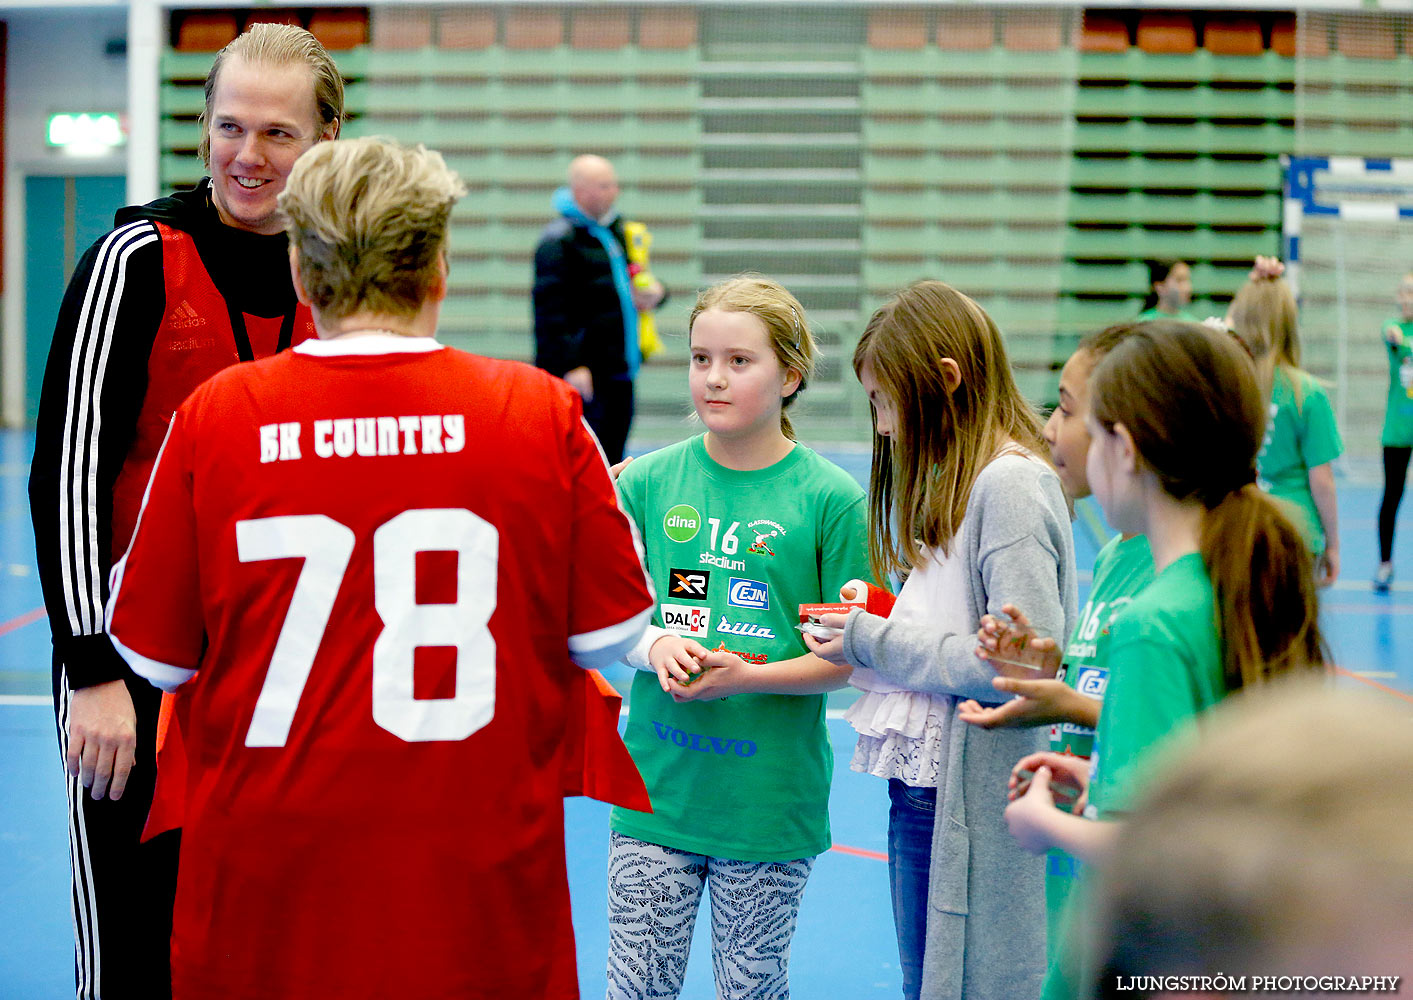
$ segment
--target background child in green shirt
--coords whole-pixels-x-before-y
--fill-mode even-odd
[[[1397,511],[1402,499],[1410,456],[1413,452],[1413,340],[1413,272],[1401,279],[1397,293],[1400,315],[1384,323],[1383,332],[1390,368],[1388,399],[1382,434],[1384,473],[1384,489],[1379,516],[1380,561],[1373,583],[1375,591],[1387,593],[1393,578],[1392,550]]]
[[[785,410],[812,372],[816,349],[797,299],[775,282],[747,275],[703,291],[692,313],[688,385],[706,434],[636,459],[617,479],[624,506],[640,531],[659,606],[654,625],[627,661],[641,670],[634,679],[625,741],[649,788],[653,813],[616,808],[610,820],[608,998],[676,997],[681,988],[702,888],[711,895],[713,963],[718,997],[734,1000],[788,998],[788,958],[801,896],[815,856],[831,846],[827,807],[832,770],[823,692],[843,685],[849,672],[808,653],[796,629],[798,604],[834,600],[844,583],[867,574],[864,492],[848,474],[796,442]],[[744,693],[743,678],[755,678],[770,694]]]
[[[1179,319],[1187,321],[1199,321],[1199,317],[1191,311],[1192,288],[1190,267],[1185,261],[1169,258],[1146,260],[1150,285],[1143,306],[1143,311],[1135,318],[1139,321],[1154,319]]]
[[[1258,257],[1250,276],[1232,302],[1225,321],[1255,360],[1259,380],[1271,410],[1258,462],[1260,484],[1268,493],[1293,505],[1289,512],[1317,560],[1317,585],[1329,586],[1338,577],[1340,548],[1337,524],[1337,499],[1332,462],[1343,450],[1327,391],[1314,377],[1300,368],[1301,350],[1298,335],[1298,307],[1289,285],[1281,277],[1285,268],[1277,258]]]
[[[1058,846],[1087,862],[1102,856],[1112,844],[1114,824],[1092,822],[1054,809],[1051,779],[1087,798],[1085,816],[1108,820],[1122,815],[1145,780],[1148,750],[1230,692],[1280,675],[1322,669],[1327,655],[1319,629],[1311,558],[1298,530],[1280,507],[1255,486],[1255,460],[1264,432],[1264,406],[1253,364],[1233,337],[1195,325],[1173,323],[1141,327],[1108,355],[1091,374],[1087,479],[1108,520],[1122,531],[1148,535],[1157,576],[1114,621],[1109,642],[1109,679],[1095,743],[1092,775],[1072,757],[1047,753],[1020,760],[1012,777],[1013,801],[1005,816],[1013,834],[1032,851]]]

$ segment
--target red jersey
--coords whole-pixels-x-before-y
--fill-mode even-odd
[[[578,997],[563,847],[562,768],[575,661],[590,668],[615,659],[635,642],[649,618],[651,598],[633,533],[572,389],[530,366],[475,357],[426,340],[377,335],[303,344],[274,358],[228,369],[203,384],[174,416],[128,553],[115,569],[108,624],[116,646],[136,671],[166,689],[183,684],[178,711],[189,763],[172,951],[174,997]]]

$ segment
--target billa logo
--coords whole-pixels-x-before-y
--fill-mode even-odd
[[[701,517],[696,509],[686,504],[677,504],[667,511],[664,520],[664,531],[670,540],[681,543],[689,541],[697,535],[701,525]]]

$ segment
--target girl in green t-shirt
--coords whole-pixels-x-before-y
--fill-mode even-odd
[[[1157,577],[1118,615],[1108,641],[1109,677],[1090,770],[1072,757],[1050,753],[1032,755],[1016,764],[1006,819],[1014,836],[1031,851],[1059,847],[1087,862],[1101,858],[1112,842],[1114,825],[1090,820],[1121,817],[1144,782],[1150,749],[1232,691],[1290,672],[1320,670],[1328,659],[1318,624],[1312,560],[1299,532],[1282,508],[1256,487],[1255,460],[1264,432],[1264,404],[1253,364],[1233,337],[1191,323],[1140,326],[1098,365],[1090,377],[1089,448],[1085,475],[1108,520],[1122,531],[1148,536]],[[1085,805],[1085,819],[1056,809],[1052,785],[1066,786]]]
[[[1010,621],[986,614],[978,631],[978,657],[1019,659],[1045,672],[1060,664],[1056,678],[1027,679],[998,676],[992,681],[997,690],[1020,696],[994,707],[969,700],[960,705],[959,718],[982,729],[1049,725],[1051,752],[1088,758],[1108,677],[1107,646],[1111,622],[1153,578],[1152,554],[1146,536],[1129,533],[1111,538],[1096,558],[1091,589],[1075,629],[1062,653],[1053,637],[1036,637],[1023,610],[1007,603],[1002,609]],[[1092,495],[1084,467],[1091,438],[1086,420],[1089,412],[1088,378],[1094,367],[1139,326],[1130,322],[1111,327],[1085,338],[1060,372],[1059,403],[1044,427],[1054,466],[1069,496],[1075,500]],[[1067,996],[1061,953],[1063,943],[1071,938],[1072,911],[1066,906],[1077,868],[1075,859],[1055,848],[1047,856],[1046,891],[1048,968],[1042,998]],[[1061,807],[1073,809],[1075,800],[1065,800]]]
[[[1139,322],[1154,319],[1179,319],[1187,321],[1199,321],[1199,317],[1191,311],[1192,290],[1191,270],[1188,264],[1181,260],[1169,258],[1159,258],[1146,260],[1149,279],[1149,290],[1143,304],[1143,309],[1136,318]]]
[[[1282,279],[1284,265],[1274,257],[1258,257],[1248,280],[1234,298],[1225,321],[1253,358],[1271,412],[1257,463],[1260,487],[1290,505],[1289,512],[1317,560],[1316,575],[1318,586],[1330,586],[1338,576],[1340,547],[1337,524],[1337,499],[1332,461],[1344,450],[1326,388],[1300,367],[1301,349],[1298,334],[1298,306],[1289,284]]]
[[[659,605],[654,622],[626,661],[636,668],[625,740],[650,792],[652,813],[616,808],[610,817],[608,998],[676,997],[681,988],[702,893],[710,893],[713,963],[718,997],[730,1000],[789,998],[788,960],[799,904],[814,858],[829,847],[828,797],[833,766],[822,692],[843,685],[849,671],[809,654],[796,628],[798,604],[833,601],[844,583],[868,574],[865,494],[850,475],[796,442],[785,409],[813,371],[816,349],[798,300],[774,281],[744,275],[701,292],[691,316],[689,378],[692,402],[706,433],[632,461],[617,479],[624,508],[637,525]]]
[[[1387,408],[1382,434],[1384,473],[1384,489],[1379,516],[1380,562],[1373,581],[1375,591],[1388,592],[1393,578],[1392,550],[1397,512],[1402,499],[1410,456],[1413,452],[1413,339],[1413,272],[1400,281],[1397,293],[1400,316],[1384,323],[1383,332],[1390,368]]]

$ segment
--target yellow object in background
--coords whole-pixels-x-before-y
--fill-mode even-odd
[[[631,278],[635,289],[646,289],[651,287],[654,280],[649,268],[649,250],[653,238],[643,222],[625,221],[623,227]],[[641,355],[644,360],[661,351],[663,345],[657,333],[654,315],[651,311],[639,311],[639,343]]]

